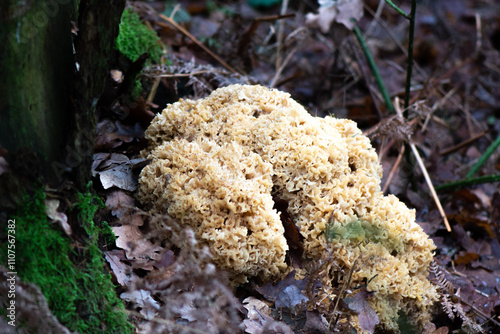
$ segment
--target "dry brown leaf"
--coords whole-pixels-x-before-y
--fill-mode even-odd
[[[95,144],[95,149],[106,149],[115,148],[125,143],[130,142],[136,138],[142,138],[144,134],[144,131],[138,122],[132,126],[128,126],[123,124],[118,121],[114,121],[107,119],[97,124],[97,134]]]
[[[369,303],[367,299],[371,292],[367,291],[366,287],[362,287],[353,297],[348,297],[344,299],[350,309],[354,311],[358,314],[358,318],[361,329],[368,331],[370,333],[374,333],[375,327],[379,322],[379,318]]]
[[[363,15],[363,5],[361,0],[341,0],[337,1],[329,0],[319,0],[320,6],[317,14],[310,13],[306,15],[306,24],[313,27],[318,27],[323,33],[327,33],[334,21],[344,25],[347,29],[352,30],[356,23],[351,21],[353,20],[358,21]]]
[[[139,308],[141,308],[140,312],[146,319],[150,320],[154,318],[160,308],[159,303],[151,297],[151,292],[144,290],[141,289],[130,292],[121,293],[120,298],[121,298],[127,301],[135,303]]]
[[[254,319],[258,317],[257,313],[260,314],[270,315],[271,312],[268,304],[267,304],[261,300],[258,299],[250,296],[243,300],[243,305],[248,311],[247,318],[252,319]]]
[[[58,223],[59,223],[60,226],[68,236],[71,236],[72,232],[71,227],[68,223],[68,219],[66,215],[64,213],[60,212],[57,211],[58,208],[60,203],[59,200],[55,199],[46,199],[45,202],[45,210],[48,217],[52,220]]]
[[[112,187],[116,187],[125,190],[129,191],[133,191],[137,189],[137,180],[133,177],[132,170],[132,166],[129,164],[123,164],[114,168],[99,172],[101,182],[104,189],[108,189]]]
[[[9,171],[9,165],[7,161],[6,161],[4,157],[0,157],[0,175],[1,175],[6,172]]]
[[[137,226],[129,225],[123,225],[125,226],[113,227],[113,231],[117,237],[116,242],[116,246],[125,250],[125,253],[128,259],[136,260],[136,264],[142,264],[142,268],[146,270],[152,270],[154,262],[160,260],[161,256],[159,253],[162,249],[162,247],[153,245],[150,241],[146,240],[143,234]]]
[[[284,334],[293,333],[293,331],[285,324],[275,321],[270,315],[270,310],[267,304],[253,297],[248,297],[243,301],[244,305],[243,305],[248,311],[247,318],[242,322],[246,333],[253,334],[272,334],[276,333]]]
[[[132,272],[132,268],[120,260],[125,259],[125,252],[122,250],[113,250],[111,251],[104,252],[105,257],[108,262],[109,263],[118,283],[122,286],[129,286],[132,281],[133,274]]]
[[[132,197],[121,190],[115,190],[110,193],[107,198],[105,203],[108,208],[111,209],[112,214],[118,218],[120,218],[131,210],[132,207],[134,207],[134,201],[133,197]]]

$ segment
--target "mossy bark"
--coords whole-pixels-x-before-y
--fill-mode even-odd
[[[114,45],[125,0],[0,0],[0,157],[8,162],[9,171],[5,171],[5,164],[0,160],[0,248],[5,249],[5,228],[8,220],[18,220],[16,227],[16,253],[18,257],[19,278],[29,280],[35,276],[60,286],[61,298],[57,299],[47,286],[36,280],[54,307],[52,311],[63,310],[61,318],[68,317],[69,313],[64,311],[64,307],[72,307],[82,320],[75,324],[75,319],[62,319],[65,324],[82,332],[129,333],[132,327],[127,324],[125,312],[118,314],[113,307],[118,303],[109,275],[103,269],[104,262],[97,246],[97,231],[91,236],[85,224],[92,225],[93,207],[75,218],[69,218],[70,224],[80,223],[87,233],[82,233],[85,249],[80,249],[75,262],[69,263],[76,256],[71,249],[72,240],[47,219],[44,208],[44,196],[36,197],[37,191],[43,194],[45,183],[53,188],[65,183],[68,189],[86,192],[90,174],[95,132],[95,109],[108,73],[108,59]],[[64,304],[70,296],[64,293],[66,283],[75,297],[72,303]],[[58,281],[55,276],[65,272],[67,276]],[[46,257],[44,267],[39,261],[44,253]],[[24,196],[25,203],[21,201],[24,192],[35,196]],[[57,236],[57,244],[54,240],[49,234]],[[76,283],[80,288],[72,289]]]
[[[50,167],[50,162],[60,160],[62,156],[65,143],[68,137],[68,126],[70,111],[70,91],[74,65],[69,24],[71,5],[66,1],[58,1],[67,3],[62,5],[56,1],[30,1],[2,0],[0,20],[0,60],[0,144],[8,153],[7,160],[14,165],[14,172],[24,173],[35,177],[43,175],[52,181],[54,174]],[[33,165],[24,165],[19,161],[29,156],[34,160]]]
[[[28,187],[36,180],[42,180],[54,187],[65,181],[70,181],[83,191],[90,178],[90,168],[94,143],[95,123],[94,111],[103,89],[108,69],[108,59],[114,45],[125,0],[100,1],[96,0],[31,0],[27,1],[13,0],[0,0],[0,71],[0,149],[0,156],[5,156],[11,171],[0,176],[0,201],[16,203],[16,190]],[[78,30],[72,37],[72,22],[76,22]]]

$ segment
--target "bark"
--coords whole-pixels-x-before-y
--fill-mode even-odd
[[[4,156],[10,167],[10,172],[0,175],[0,201],[15,202],[17,189],[24,189],[38,179],[54,187],[68,181],[76,185],[81,191],[90,179],[90,169],[94,143],[95,123],[95,107],[104,87],[105,79],[108,72],[108,59],[118,32],[119,22],[126,0],[101,1],[97,0],[0,0],[0,98],[0,156]],[[72,25],[78,27],[77,35],[71,35]]]

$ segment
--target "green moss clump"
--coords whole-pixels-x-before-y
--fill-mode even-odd
[[[153,62],[160,63],[162,52],[162,47],[158,36],[142,22],[138,14],[131,9],[126,9],[122,15],[121,22],[119,28],[119,34],[116,40],[116,47],[120,52],[132,61],[136,61],[142,54],[146,52],[150,54],[150,58]]]
[[[389,237],[384,229],[371,224],[370,222],[362,220],[354,220],[344,224],[342,224],[336,221],[334,222],[328,222],[325,228],[324,232],[327,242],[331,242],[333,240],[349,240],[357,243],[364,242],[372,242],[381,244],[390,251],[397,251],[399,252],[403,250],[403,246],[401,240],[397,240]]]
[[[134,327],[128,322],[122,301],[117,297],[109,274],[105,272],[102,253],[98,247],[98,242],[102,229],[94,224],[93,219],[95,212],[102,204],[90,192],[78,195],[78,202],[73,209],[88,235],[87,244],[76,253],[71,246],[71,240],[55,225],[50,222],[46,216],[44,203],[45,197],[43,190],[39,190],[31,197],[26,196],[15,217],[16,231],[16,272],[21,279],[35,284],[39,287],[46,298],[53,314],[69,329],[81,333],[132,333]],[[6,243],[1,245],[0,260],[5,266],[7,262]]]

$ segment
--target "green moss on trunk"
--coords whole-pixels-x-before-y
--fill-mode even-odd
[[[20,278],[37,285],[45,296],[54,315],[71,330],[81,333],[131,333],[133,326],[128,322],[122,301],[117,297],[109,274],[105,271],[103,255],[98,246],[98,240],[102,234],[101,228],[93,222],[94,213],[103,203],[89,192],[77,195],[77,202],[72,209],[88,235],[84,247],[78,249],[78,255],[72,247],[71,240],[62,231],[62,229],[50,222],[46,216],[44,203],[45,197],[43,190],[39,190],[31,197],[25,196],[23,204],[14,218],[16,225],[16,269]],[[6,264],[6,243],[1,248],[1,263]]]

